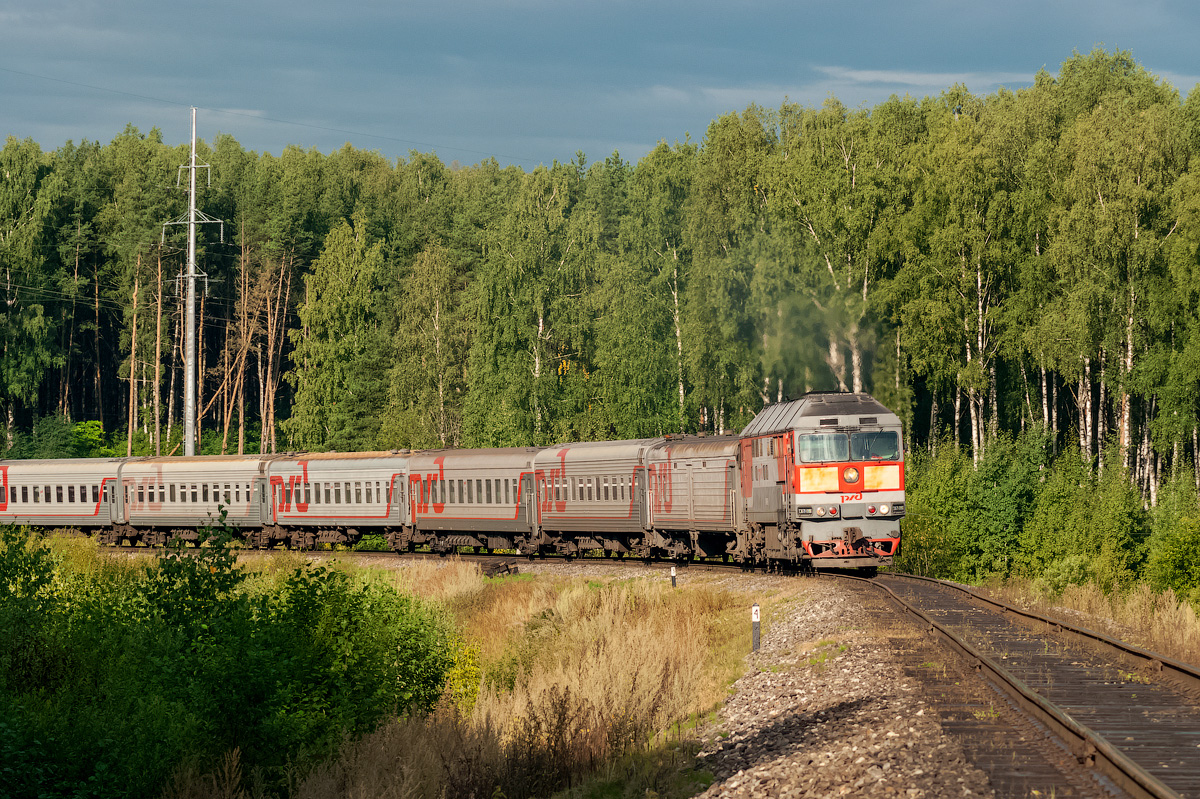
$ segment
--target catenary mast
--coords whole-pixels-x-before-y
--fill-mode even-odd
[[[196,225],[203,223],[216,223],[221,225],[221,239],[223,243],[223,221],[208,217],[196,208],[197,170],[201,168],[208,169],[211,183],[211,169],[207,164],[197,164],[196,129],[196,107],[191,110],[191,143],[189,164],[179,168],[189,170],[188,189],[188,211],[186,217],[164,224],[164,239],[166,225],[187,224],[188,236],[185,314],[186,318],[183,440],[185,457],[195,455],[196,441],[197,349],[196,300],[196,281],[198,277],[208,278],[198,271],[196,260]]]

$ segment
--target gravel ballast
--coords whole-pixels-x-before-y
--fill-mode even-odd
[[[783,606],[764,632],[760,652],[748,656],[749,672],[736,683],[716,725],[703,733],[712,740],[699,755],[716,779],[702,797],[744,797],[985,797],[994,795],[986,775],[969,763],[956,739],[943,731],[937,713],[925,703],[919,686],[900,669],[891,653],[870,631],[871,621],[856,596],[836,583],[810,580],[800,598]],[[771,590],[770,582],[797,578],[730,579],[729,589],[754,593]]]

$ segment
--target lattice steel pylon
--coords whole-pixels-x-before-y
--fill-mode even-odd
[[[206,164],[197,164],[196,143],[196,107],[191,108],[191,147],[189,164],[178,167],[181,174],[184,169],[189,170],[189,209],[185,216],[163,224],[163,237],[165,241],[166,226],[187,224],[188,229],[187,290],[185,311],[186,321],[184,408],[184,456],[195,455],[196,439],[196,399],[197,359],[196,322],[196,278],[202,276],[196,268],[196,224],[215,223],[221,226],[220,240],[223,244],[223,221],[209,217],[196,209],[196,173],[199,168],[209,169],[209,181],[211,185],[211,167]]]

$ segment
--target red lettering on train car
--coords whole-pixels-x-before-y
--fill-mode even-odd
[[[653,464],[649,466],[649,478],[653,497],[652,506],[656,512],[671,513],[673,506],[673,469],[670,449],[665,451],[666,461],[662,464]]]
[[[564,447],[558,454],[560,464],[558,469],[551,469],[551,484],[556,487],[552,489],[554,493],[552,498],[554,510],[559,513],[564,513],[566,509],[567,490],[565,485],[566,473],[566,467],[565,460],[568,449]],[[562,498],[559,499],[560,493]]]
[[[426,498],[425,487],[424,482],[420,473],[410,473],[409,478],[411,516],[415,519],[416,514],[428,512],[428,502]]]
[[[436,496],[439,501],[432,501],[432,509],[435,514],[441,514],[444,510],[445,505],[444,488],[444,457],[438,457],[433,461],[438,467],[437,473],[429,473],[427,476],[429,482],[431,499]],[[435,481],[439,490],[434,491]]]
[[[7,510],[9,498],[8,471],[9,466],[0,466],[0,487],[2,487],[4,493],[0,497],[0,511]]]
[[[290,512],[293,501],[298,512],[307,512],[309,508],[309,502],[303,500],[303,487],[308,485],[308,460],[297,461],[302,471],[302,475],[291,475],[287,476],[286,489],[283,476],[274,476],[270,478],[273,494],[276,499],[278,512]]]

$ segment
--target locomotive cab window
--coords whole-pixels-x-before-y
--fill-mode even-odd
[[[813,433],[798,436],[798,452],[801,463],[816,463],[834,461],[843,461],[848,459],[848,437],[843,433]]]
[[[875,431],[873,432],[860,432],[852,433],[850,438],[851,460],[898,460],[900,453],[900,445],[899,434],[894,431]]]

